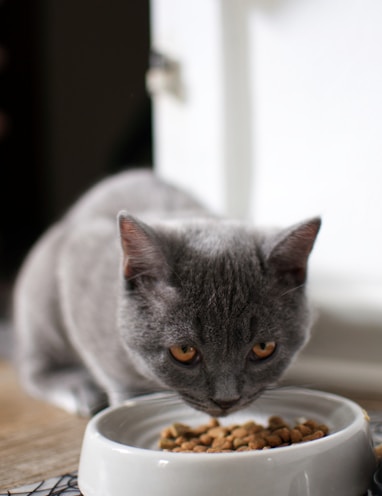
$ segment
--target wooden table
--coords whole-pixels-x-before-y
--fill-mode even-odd
[[[43,402],[31,398],[25,394],[18,383],[16,375],[10,364],[4,361],[0,361],[0,491],[9,489],[63,474],[77,470],[82,439],[87,420],[71,415]]]

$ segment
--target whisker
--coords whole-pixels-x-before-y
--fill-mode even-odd
[[[275,384],[269,385],[265,388],[263,392],[266,392],[268,397],[272,398],[272,392],[278,393],[276,392],[278,391],[288,391],[288,390],[292,391],[296,389],[297,388],[303,388],[310,389],[314,387],[312,384],[306,383],[300,383],[296,384]]]
[[[162,387],[157,388],[153,387],[149,390],[145,389],[132,391],[130,396],[126,396],[125,402],[146,396],[150,396],[150,400],[160,403],[177,398],[180,396],[175,392],[171,390],[166,390]],[[157,394],[159,393],[164,393],[161,395]],[[113,394],[111,392],[111,397]]]
[[[152,273],[153,272],[149,269],[145,270],[142,270],[139,272],[131,276],[126,280],[130,281],[135,281],[133,280],[141,278],[143,276],[147,275],[151,275]]]
[[[293,288],[287,290],[280,295],[280,297],[282,297],[286,295],[287,294],[289,294],[305,286],[305,283],[302,284],[297,286]]]

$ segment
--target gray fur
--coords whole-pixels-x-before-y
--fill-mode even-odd
[[[108,404],[117,404],[134,395],[165,389],[174,390],[188,403],[212,415],[222,415],[245,406],[278,380],[308,337],[311,320],[305,293],[306,264],[320,225],[319,219],[313,219],[285,230],[260,233],[247,224],[217,218],[184,193],[160,181],[150,171],[135,171],[117,175],[98,184],[79,200],[63,219],[52,227],[33,248],[20,273],[15,290],[15,320],[17,335],[17,360],[21,379],[29,392],[71,411],[87,415]],[[199,359],[191,365],[178,364],[167,351],[173,345],[191,345],[199,350]],[[276,351],[267,359],[254,361],[249,358],[254,343],[276,341]]]

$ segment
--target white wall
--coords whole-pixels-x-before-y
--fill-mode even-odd
[[[153,46],[180,62],[185,98],[181,99],[168,93],[160,93],[154,98],[155,118],[154,122],[156,166],[161,175],[189,188],[213,208],[237,217],[249,217],[259,224],[285,225],[318,213],[323,216],[323,227],[312,260],[313,278],[336,281],[350,278],[354,289],[360,283],[371,287],[375,299],[382,304],[382,115],[382,3],[378,0],[159,0],[152,0]]]
[[[254,166],[256,170],[256,180],[253,184],[254,197],[252,210],[256,221],[263,223],[287,223],[306,215],[322,214],[324,222],[314,259],[316,270],[359,280],[380,281],[380,300],[382,308],[382,27],[382,3],[378,0],[291,0],[278,3],[274,8],[267,6],[270,2],[264,2],[262,7],[253,2],[249,13],[251,53],[250,62],[254,92],[252,111],[255,117],[254,134]]]
[[[219,17],[220,19],[219,4],[214,0],[195,0],[191,2],[182,0],[151,0],[153,48],[181,65],[177,92],[163,91],[159,87],[159,92],[154,94],[154,143],[155,165],[159,174],[175,183],[188,188],[200,199],[204,201],[215,210],[220,210],[224,203],[223,185],[224,176],[221,172],[224,154],[223,139],[224,105],[221,77],[221,62],[222,56]]]

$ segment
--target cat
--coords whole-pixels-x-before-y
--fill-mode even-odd
[[[77,414],[89,416],[107,405],[116,405],[136,395],[164,390],[175,391],[188,405],[214,416],[223,416],[249,405],[265,390],[276,383],[308,338],[311,325],[311,313],[305,290],[308,258],[320,227],[321,218],[314,218],[285,229],[257,230],[248,223],[219,218],[186,193],[158,179],[149,169],[123,172],[103,180],[88,192],[55,224],[38,241],[22,266],[15,285],[14,314],[16,337],[16,359],[21,381],[31,394]]]

